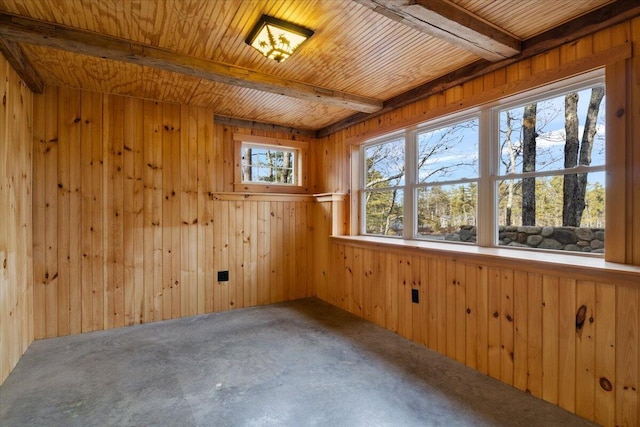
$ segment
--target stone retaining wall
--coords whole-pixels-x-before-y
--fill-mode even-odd
[[[604,253],[605,230],[601,228],[571,227],[549,227],[527,226],[499,226],[499,245],[515,247],[524,247],[582,252]],[[476,226],[461,226],[460,230],[446,235],[444,240],[476,243]]]

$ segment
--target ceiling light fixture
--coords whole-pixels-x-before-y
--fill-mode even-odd
[[[282,20],[265,15],[263,15],[253,28],[246,39],[246,43],[253,47],[266,57],[273,59],[279,63],[286,59],[306,40],[315,33],[310,30]]]

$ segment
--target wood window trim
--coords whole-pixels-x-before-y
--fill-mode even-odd
[[[600,257],[592,257],[560,253],[548,253],[540,251],[532,251],[501,247],[484,247],[461,244],[442,243],[433,241],[415,240],[406,240],[401,238],[349,235],[334,235],[329,237],[333,243],[362,248],[373,248],[384,252],[398,251],[404,254],[408,252],[427,257],[444,257],[478,263],[482,265],[519,269],[523,269],[523,261],[526,261],[526,271],[545,274],[554,273],[561,273],[577,279],[590,280],[596,279],[610,281],[637,288],[639,287],[638,278],[640,274],[640,267],[626,264],[609,262]]]
[[[447,106],[429,112],[429,118],[419,117],[390,126],[386,126],[348,137],[345,141],[347,155],[351,162],[350,182],[347,183],[350,196],[349,206],[351,214],[346,221],[349,225],[348,236],[357,240],[366,237],[359,235],[362,214],[359,197],[360,181],[360,167],[353,167],[361,161],[360,146],[373,139],[405,129],[415,129],[424,123],[451,115],[456,116],[466,112],[470,114],[489,104],[494,104],[500,100],[529,90],[535,91],[546,85],[554,85],[568,78],[589,72],[599,67],[604,68],[607,91],[606,105],[607,139],[615,141],[625,141],[624,144],[607,144],[606,152],[607,164],[606,200],[607,214],[606,224],[607,234],[607,250],[602,258],[602,263],[614,263],[618,265],[633,265],[631,249],[633,243],[629,232],[633,229],[631,216],[628,212],[626,197],[627,187],[627,147],[629,143],[626,126],[627,96],[627,84],[629,80],[628,61],[632,53],[631,44],[628,42],[596,55],[589,60],[574,61],[563,66],[552,76],[550,72],[544,72],[532,79],[527,89],[524,80],[513,85],[497,88],[478,99],[473,98],[462,103]],[[472,248],[497,249],[484,246],[475,246]],[[406,242],[418,242],[421,240],[410,240]],[[467,251],[466,245],[460,250]],[[398,240],[382,237],[380,239]],[[467,252],[472,255],[474,249]],[[613,126],[609,123],[620,123]]]
[[[304,141],[299,141],[275,138],[263,137],[237,133],[233,133],[234,149],[234,181],[233,186],[234,192],[249,193],[256,193],[309,194],[308,179],[308,163],[309,143]],[[242,143],[278,147],[296,151],[296,162],[297,184],[279,184],[275,183],[271,184],[247,183],[242,181]]]

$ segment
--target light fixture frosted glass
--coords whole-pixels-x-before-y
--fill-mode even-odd
[[[313,31],[279,19],[263,15],[253,28],[245,42],[253,47],[266,57],[273,59],[278,62],[281,62],[288,58],[299,46],[313,34]]]

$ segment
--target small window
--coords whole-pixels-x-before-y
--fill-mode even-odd
[[[242,183],[268,183],[273,184],[296,185],[297,183],[295,166],[297,161],[295,150],[278,147],[256,145],[254,144],[242,143]]]
[[[308,143],[303,141],[297,141],[238,134],[234,134],[235,148],[235,170],[234,191],[301,193],[307,192],[306,183],[305,161],[308,150]]]

